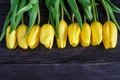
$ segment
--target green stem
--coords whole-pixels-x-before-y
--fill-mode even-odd
[[[38,26],[40,23],[40,12],[39,5],[39,1],[38,3]]]
[[[110,21],[110,17],[106,4],[108,4],[104,1],[106,0],[102,0],[103,5],[106,12],[108,21]]]
[[[49,12],[48,20],[48,24],[50,24],[50,14]]]
[[[97,21],[96,13],[95,8],[96,7],[95,0],[92,0],[92,4],[95,4],[91,7],[93,7],[93,11],[94,21]]]
[[[73,12],[72,17],[72,23],[74,23],[74,18],[75,16]]]
[[[86,24],[86,16],[84,14],[84,21]]]
[[[24,18],[22,17],[21,23],[24,24]]]
[[[62,6],[61,9],[61,20],[64,20],[64,12]]]

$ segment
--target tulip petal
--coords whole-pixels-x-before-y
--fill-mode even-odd
[[[80,37],[79,39],[80,33],[80,28],[78,23],[73,23],[69,25],[68,30],[68,36],[69,42],[71,46],[76,47],[79,43]]]
[[[27,37],[28,36],[25,36],[27,32],[28,28],[26,25],[22,24],[18,26],[17,31],[17,40],[18,46],[22,48],[23,49],[27,49],[28,48]]]
[[[34,25],[36,26],[33,26],[28,36],[28,44],[31,49],[33,49],[37,47],[39,43],[40,30],[40,26],[38,25]]]
[[[54,37],[54,28],[49,24],[45,24],[41,27],[40,36],[40,40],[41,44],[42,44],[47,48],[51,49],[53,45]]]
[[[110,22],[110,44],[111,48],[115,48],[117,43],[117,30],[116,25],[112,22]]]
[[[11,49],[15,49],[17,47],[16,40],[16,30],[14,30],[10,33],[9,33],[11,29],[11,26],[8,26],[6,32],[6,42],[7,48]]]
[[[67,23],[63,20],[61,20],[59,24],[59,29],[58,33],[59,31],[59,37],[58,35],[57,42],[58,48],[65,48],[67,39]]]
[[[83,47],[88,46],[90,45],[91,33],[91,29],[89,24],[88,23],[84,23],[83,26],[80,36],[81,40],[81,43]]]
[[[105,48],[107,49],[111,48],[115,48],[117,44],[117,38],[118,32],[117,34],[117,29],[116,25],[112,22],[110,21],[108,21],[104,23],[103,28],[103,43]]]
[[[96,21],[94,22],[92,22],[91,27],[91,35],[92,33],[91,38],[91,44],[94,46],[99,45],[102,41],[102,24],[100,22]]]
[[[109,42],[110,35],[109,33],[110,33],[109,29],[109,25],[110,25],[107,21],[105,24],[104,22],[103,29],[103,43],[105,48],[108,49],[109,47],[110,40]]]

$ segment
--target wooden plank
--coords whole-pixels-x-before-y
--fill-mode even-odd
[[[56,44],[56,40],[54,41],[54,45],[52,49],[51,50],[47,49],[43,46],[40,43],[39,45],[36,49],[32,50],[31,49],[25,50],[23,50],[18,47],[14,50],[10,50],[6,48],[5,41],[4,39],[2,42],[1,44],[0,42],[0,63],[76,63],[80,62],[80,63],[97,62],[101,62],[99,63],[106,62],[113,62],[120,61],[120,42],[120,35],[118,38],[118,43],[116,48],[114,49],[110,49],[108,50],[104,49],[103,45],[102,44],[99,46],[94,47],[92,46],[85,48],[83,48],[79,43],[79,46],[75,48],[71,47],[68,42],[67,45],[65,49],[58,49]],[[0,32],[2,31],[2,27],[6,16],[10,6],[9,1],[10,0],[0,0]],[[44,25],[42,24],[47,23],[48,17],[48,12],[46,7],[45,6],[44,0],[41,0],[40,4],[41,10],[41,25]],[[103,23],[106,21],[105,17],[107,16],[101,7],[102,6],[98,6],[99,12],[100,21]],[[119,5],[117,4],[120,4],[120,0],[117,2],[113,0],[112,0],[118,7]],[[116,14],[118,22],[120,22],[120,15]],[[25,20],[26,25],[28,22],[27,14],[26,13]]]
[[[3,80],[49,80],[47,79],[52,80],[119,80],[120,78],[120,64],[119,62],[117,63],[98,63],[82,64],[78,63],[80,64],[4,64],[0,65],[0,79]]]

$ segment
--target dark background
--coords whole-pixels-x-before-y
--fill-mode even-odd
[[[6,48],[5,41],[4,39],[0,44],[0,80],[22,80],[20,79],[27,80],[120,80],[120,71],[119,73],[120,67],[120,62],[119,64],[120,58],[120,36],[118,36],[118,40],[117,47],[114,49],[110,49],[106,50],[103,46],[103,44],[102,44],[99,46],[94,47],[92,46],[84,48],[79,43],[78,47],[74,48],[67,43],[67,45],[65,49],[58,49],[55,40],[54,43],[53,47],[51,50],[47,49],[43,46],[40,43],[39,45],[36,49],[32,50],[30,49],[26,50],[22,50],[22,49],[18,47],[14,50],[10,50]],[[10,1],[8,0],[0,0],[0,31],[1,33],[2,29],[4,23],[5,17],[7,14],[10,7]],[[41,16],[41,22],[40,26],[48,22],[48,12],[46,7],[45,6],[44,0],[40,0]],[[101,23],[103,24],[106,20],[106,16],[105,12],[101,6],[102,5],[98,5],[99,17]],[[116,6],[120,7],[120,0],[111,0]],[[25,24],[28,24],[28,16],[26,12],[24,19],[25,20]],[[120,14],[115,14],[116,17],[118,21],[119,24],[120,22]],[[70,22],[65,16],[65,20],[70,24]],[[81,7],[81,5],[79,5],[80,10],[82,10]]]

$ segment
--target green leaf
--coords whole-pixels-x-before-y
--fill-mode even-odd
[[[54,28],[55,32],[55,36],[58,37],[58,29],[59,23],[60,13],[59,9],[60,5],[60,0],[56,0],[50,1],[52,0],[46,0],[45,3],[46,1],[46,5],[49,11],[49,18],[51,19],[49,19],[51,23]]]
[[[33,7],[32,5],[28,5],[24,7],[18,11],[16,15],[18,15],[25,12],[29,10]]]
[[[48,8],[49,12],[53,12],[53,11],[55,7],[56,0],[51,0],[53,1],[49,0],[45,0],[46,6]]]
[[[69,20],[71,20],[70,16],[68,12],[64,3],[64,0],[61,0],[60,2],[61,6],[63,9],[65,13]]]
[[[108,3],[111,7],[112,11],[116,13],[120,13],[120,8],[116,7],[110,0],[107,0]]]
[[[17,7],[19,2],[19,1],[20,0],[10,0],[11,6],[12,13]]]
[[[107,5],[110,16],[110,17],[115,24],[116,24],[119,31],[120,31],[120,27],[112,11],[112,10],[111,6],[107,3],[105,4]]]
[[[26,4],[26,0],[20,0],[19,6],[18,9],[19,10],[25,6]]]
[[[18,15],[17,14],[16,19],[15,26],[19,26],[18,25],[20,22],[23,16],[23,13],[22,13]],[[18,9],[22,9],[25,5],[26,4],[26,0],[21,0],[19,4],[19,5]]]
[[[38,3],[37,3],[33,5],[33,7],[29,12],[30,21],[29,22],[29,27],[28,31],[26,35],[28,35],[32,28],[35,23],[37,17],[38,9],[39,5],[38,7]]]
[[[38,3],[39,0],[29,0],[29,4],[35,5],[34,4]]]
[[[0,38],[0,42],[1,42],[5,35],[7,26],[9,25],[12,13],[11,9],[10,9],[6,17],[4,25],[2,31]]]
[[[91,23],[93,20],[92,7],[94,4],[92,4],[90,0],[78,0],[80,4],[82,4],[83,9],[86,17]]]
[[[60,0],[56,0],[55,5],[54,3],[55,8],[54,6],[54,11],[52,13],[54,24],[55,34],[57,38],[59,36],[58,31],[59,23],[60,13],[59,9],[60,5]]]
[[[11,8],[12,12],[11,21],[11,28],[10,32],[11,32],[16,29],[17,26],[15,26],[15,22],[16,16],[15,17],[18,7],[19,0],[11,0]]]
[[[50,12],[49,17],[49,19],[52,26],[56,26],[54,24],[53,18]]]
[[[82,20],[81,15],[78,8],[77,4],[75,0],[67,0],[68,3],[71,9],[74,14],[76,19],[79,24],[79,25],[82,30]]]
[[[91,6],[96,5],[92,3],[91,0],[78,0],[81,5],[82,3],[82,6],[86,6],[86,7],[90,6],[93,7]]]
[[[25,12],[29,10],[33,7],[34,4],[39,3],[38,0],[30,0],[28,4],[19,10],[16,15],[18,15]],[[26,2],[27,1],[25,0],[21,2],[25,2],[24,1]]]

